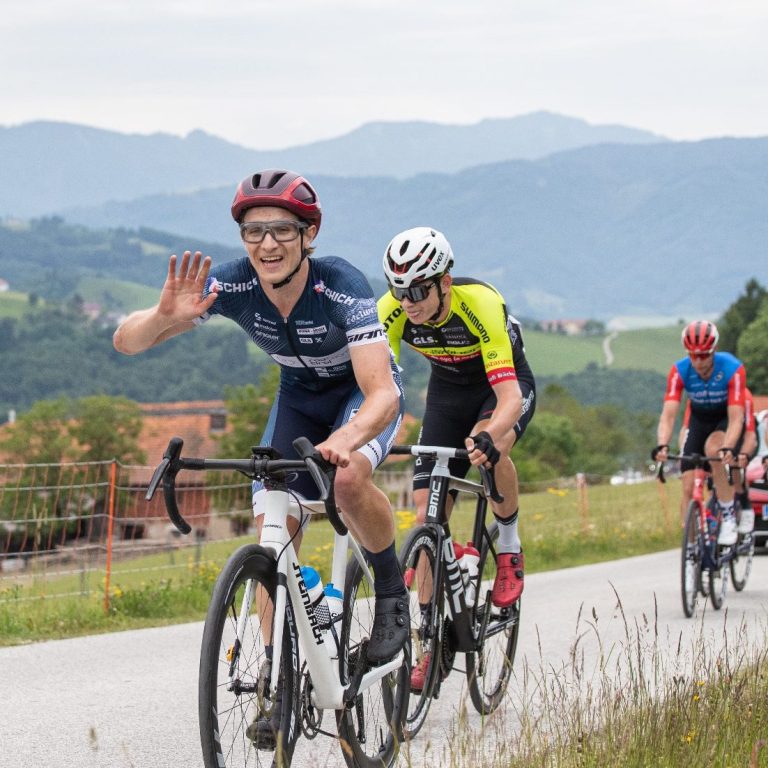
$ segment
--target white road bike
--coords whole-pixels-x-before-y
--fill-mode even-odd
[[[369,666],[365,652],[374,619],[373,575],[359,545],[348,532],[333,500],[333,469],[304,437],[293,442],[301,459],[282,459],[272,447],[256,447],[249,459],[209,459],[181,457],[182,439],[173,437],[152,479],[146,497],[150,499],[161,482],[168,516],[183,534],[192,529],[179,512],[174,481],[179,470],[234,470],[263,483],[267,491],[260,543],[242,546],[229,557],[215,584],[204,627],[199,670],[199,724],[205,768],[242,768],[254,766],[290,766],[298,736],[313,738],[321,733],[338,739],[347,765],[362,768],[393,766],[401,743],[408,690],[409,648],[381,666]],[[335,530],[331,581],[343,586],[343,610],[338,627],[316,615],[302,575],[287,522],[289,516],[300,517],[325,512]],[[299,500],[287,490],[286,480],[297,471],[309,471],[320,491],[320,501]],[[252,739],[246,731],[257,720],[269,722],[269,739]],[[336,734],[322,729],[323,712],[335,710]],[[338,658],[328,651],[324,633],[331,633]]]

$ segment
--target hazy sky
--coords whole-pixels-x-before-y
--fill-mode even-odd
[[[507,117],[543,109],[602,123],[623,123],[683,140],[722,135],[768,135],[768,1],[759,0],[364,0],[4,0],[0,23],[0,126],[40,119],[69,121],[128,132],[185,134],[196,127],[252,148],[277,148],[340,135],[366,122],[414,120],[467,124],[489,117]]]

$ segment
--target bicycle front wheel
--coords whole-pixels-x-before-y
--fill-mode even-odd
[[[701,539],[699,528],[700,519],[698,503],[691,501],[688,508],[681,546],[682,555],[681,564],[681,588],[683,607],[685,616],[689,618],[693,616],[697,597],[702,582],[701,569],[702,560]]]
[[[739,534],[734,557],[730,563],[730,567],[732,582],[736,591],[742,591],[745,587],[750,574],[751,570],[755,547],[754,538],[753,534]]]
[[[273,604],[276,581],[275,560],[258,545],[248,545],[239,549],[228,559],[215,584],[203,632],[199,678],[199,722],[205,768],[255,768],[259,766],[289,766],[298,733],[297,713],[294,705],[299,699],[298,678],[292,666],[290,606],[284,627],[277,695],[272,702],[269,690],[271,659],[267,657],[265,646],[272,643]],[[244,631],[240,640],[237,633],[238,621],[242,623]],[[243,599],[248,590],[251,600]]]
[[[481,547],[476,602],[473,611],[473,619],[476,629],[480,626],[487,609],[490,616],[484,633],[480,640],[479,651],[466,654],[468,688],[473,705],[480,714],[486,715],[494,711],[500,704],[507,688],[516,651],[520,624],[521,598],[509,608],[501,609],[491,604],[491,591],[496,575],[496,542],[498,538],[498,525],[494,522],[488,530]]]
[[[350,768],[388,768],[394,764],[402,741],[409,668],[408,648],[402,666],[356,696],[348,707],[336,713],[338,733],[345,761]],[[349,561],[346,572],[340,647],[348,680],[360,663],[364,663],[363,654],[373,626],[375,608],[374,604],[373,575],[370,569],[363,570],[354,558]]]
[[[405,736],[412,739],[424,725],[437,682],[442,674],[442,635],[444,599],[438,590],[438,600],[432,601],[434,591],[441,589],[437,579],[436,562],[438,541],[435,531],[424,525],[413,530],[401,547],[400,561],[409,595],[412,664],[415,671],[412,675],[405,722]]]

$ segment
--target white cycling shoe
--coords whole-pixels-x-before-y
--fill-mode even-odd
[[[737,526],[735,518],[732,514],[723,518],[718,536],[717,543],[724,546],[731,546],[735,544],[737,540]]]
[[[751,507],[748,509],[741,509],[740,518],[737,530],[738,533],[745,535],[751,533],[754,529],[754,525],[755,517],[753,509]]]

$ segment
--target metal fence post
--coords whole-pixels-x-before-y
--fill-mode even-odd
[[[110,587],[112,556],[112,545],[115,515],[116,486],[117,466],[117,461],[113,459],[110,466],[108,505],[107,549],[105,572],[104,610],[108,615],[110,607]]]

